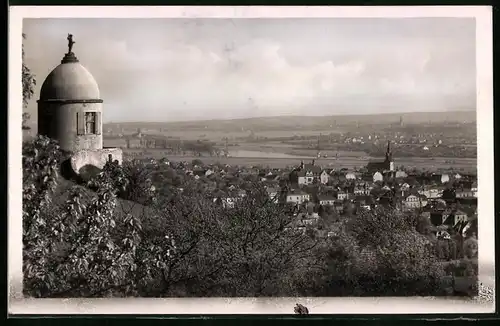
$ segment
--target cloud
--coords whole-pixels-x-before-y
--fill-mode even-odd
[[[79,56],[91,62],[99,62],[99,68],[90,69],[100,83],[103,97],[121,93],[128,103],[141,103],[145,105],[158,107],[188,103],[198,107],[205,105],[212,107],[216,106],[220,107],[235,106],[245,109],[250,98],[255,106],[276,106],[290,104],[307,105],[313,103],[316,97],[327,95],[331,92],[346,92],[345,86],[351,84],[363,73],[364,63],[355,61],[335,64],[331,61],[321,62],[308,65],[292,65],[280,52],[280,44],[266,40],[256,40],[235,49],[231,54],[216,53],[212,50],[204,50],[194,45],[174,45],[161,51],[147,52],[132,49],[124,42],[106,44],[106,55],[99,51],[83,50]],[[111,78],[113,73],[119,78]]]
[[[267,23],[268,30],[258,33],[262,24],[254,23],[228,31],[228,27],[219,22],[212,25],[205,22],[198,28],[170,22],[169,29],[145,27],[137,23],[101,22],[67,20],[77,36],[75,51],[82,64],[89,69],[99,84],[102,96],[105,101],[106,120],[167,120],[225,118],[261,115],[296,114],[322,114],[364,112],[404,106],[408,109],[414,109],[425,101],[426,107],[447,108],[466,102],[475,104],[475,46],[471,42],[441,31],[435,40],[432,32],[414,28],[404,38],[393,28],[386,30],[395,34],[354,35],[355,31],[364,33],[359,26],[340,33],[335,29],[331,35],[315,33],[311,24],[300,27],[302,34],[294,34],[293,26],[301,24],[287,24],[288,33]],[[59,28],[53,27],[63,22],[33,20],[25,24],[27,61],[40,81],[58,64],[66,50]]]

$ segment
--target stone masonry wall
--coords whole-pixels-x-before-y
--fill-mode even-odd
[[[72,170],[78,175],[80,170],[83,166],[92,165],[102,169],[106,163],[109,159],[109,155],[112,155],[112,161],[118,160],[121,165],[123,161],[123,153],[122,149],[118,148],[106,148],[98,150],[82,150],[77,152],[73,154],[70,160]]]

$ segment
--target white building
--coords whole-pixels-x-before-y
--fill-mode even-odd
[[[347,174],[346,172],[345,178],[348,180],[355,180],[356,178],[356,174],[352,172],[348,172]]]
[[[399,170],[397,171],[396,172],[395,177],[398,178],[406,178],[408,176],[406,172],[404,171]]]
[[[383,177],[382,173],[381,173],[377,171],[377,172],[374,173],[373,178],[373,182],[381,182],[383,181]]]
[[[335,199],[334,197],[324,196],[325,197],[320,197],[319,200],[320,205],[334,205],[335,203]]]
[[[449,182],[450,180],[449,175],[447,174],[442,174],[441,177],[441,183],[444,183],[442,184]]]
[[[411,195],[407,196],[404,203],[405,207],[406,208],[410,210],[412,209],[416,209],[424,207],[427,205],[427,200],[425,197],[421,196],[414,195]]]
[[[298,178],[298,184],[301,185],[309,185],[314,183],[315,176],[313,172],[311,171],[307,171],[305,172],[299,173]]]
[[[438,188],[427,188],[418,191],[419,194],[424,196],[430,199],[434,199],[441,198],[442,196],[443,190]]]
[[[330,175],[327,172],[326,170],[323,170],[320,176],[320,182],[325,185],[326,183],[327,185],[330,179]]]
[[[356,187],[354,190],[354,195],[359,196],[364,195],[368,195],[370,194],[370,190],[369,188],[361,187]]]
[[[340,200],[344,200],[348,198],[348,193],[344,191],[339,191],[337,194],[337,199]]]
[[[304,192],[300,191],[292,191],[294,192],[289,192],[286,197],[286,202],[289,203],[293,203],[298,205],[302,204],[307,201],[310,201],[310,195]]]
[[[302,186],[303,185],[308,185],[312,184],[319,178],[322,171],[321,167],[314,165],[314,160],[312,164],[307,164],[301,163],[301,169],[298,174],[298,184]]]
[[[476,182],[475,181],[472,185],[471,190],[473,192],[473,196],[477,198],[478,187]]]

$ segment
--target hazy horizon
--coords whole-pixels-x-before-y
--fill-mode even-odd
[[[135,122],[213,120],[225,120],[275,116],[312,116],[361,115],[387,113],[474,111],[476,104],[475,20],[471,18],[390,18],[212,19],[85,19],[81,18],[45,19],[24,19],[26,62],[36,75],[37,85],[35,96],[29,103],[28,112],[35,118],[39,90],[45,78],[59,63],[67,49],[66,34],[72,33],[76,42],[73,50],[80,61],[94,76],[99,85],[104,105],[104,122]]]
[[[118,123],[171,123],[194,122],[227,121],[231,121],[257,119],[289,118],[310,118],[333,117],[345,118],[358,116],[363,117],[374,115],[386,116],[391,115],[398,116],[396,117],[418,114],[442,114],[467,113],[476,114],[475,109],[462,109],[464,110],[444,111],[399,112],[390,112],[388,113],[380,112],[368,114],[364,113],[329,114],[315,115],[296,115],[292,114],[286,115],[277,115],[255,116],[240,118],[223,118],[203,119],[177,120],[160,121],[136,120],[127,121],[111,120],[104,122],[105,124]]]

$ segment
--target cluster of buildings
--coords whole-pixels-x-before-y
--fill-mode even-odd
[[[229,208],[234,206],[237,201],[247,195],[246,191],[239,186],[250,177],[264,185],[270,200],[276,202],[285,202],[298,207],[300,211],[313,211],[299,215],[305,224],[313,224],[325,214],[349,215],[355,214],[360,210],[371,210],[379,206],[389,207],[404,212],[413,212],[426,217],[436,226],[447,226],[462,229],[477,219],[477,185],[476,176],[456,173],[414,173],[396,169],[389,143],[385,159],[379,162],[369,162],[365,168],[356,170],[324,168],[315,164],[314,160],[307,164],[302,161],[297,167],[277,169],[252,167],[210,166],[183,164],[181,170],[188,177],[202,181],[213,194],[214,200]]]

